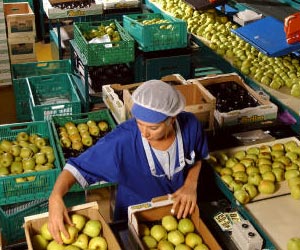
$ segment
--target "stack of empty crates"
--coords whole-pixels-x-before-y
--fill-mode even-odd
[[[36,61],[36,54],[35,41],[36,35],[35,20],[35,16],[28,2],[14,2],[12,3],[4,3],[4,13],[6,21],[8,42],[10,59],[11,64],[21,63],[26,62],[32,62]]]
[[[0,86],[8,85],[12,85],[11,72],[9,60],[9,55],[7,43],[6,29],[5,18],[3,8],[3,0],[0,0]]]

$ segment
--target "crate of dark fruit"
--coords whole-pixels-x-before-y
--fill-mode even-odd
[[[216,103],[215,118],[220,126],[226,126],[259,122],[267,120],[273,120],[277,118],[277,106],[268,100],[261,97],[258,93],[248,86],[238,74],[234,73],[230,73],[228,74],[221,74],[188,80],[188,82],[192,84],[199,83],[203,85],[216,99]]]
[[[81,59],[78,56],[77,61],[76,68],[82,80],[86,84],[88,84],[91,90],[91,95],[98,94],[102,92],[102,85],[117,83],[122,84],[128,84],[134,82],[134,75],[132,67],[128,63],[123,63],[111,65],[99,66],[91,66],[85,67]]]

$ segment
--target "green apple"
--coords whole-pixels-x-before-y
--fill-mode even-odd
[[[77,126],[78,131],[81,133],[85,131],[88,131],[89,128],[87,124],[85,123],[79,123]]]
[[[36,235],[32,236],[31,241],[32,246],[34,250],[45,250],[47,249],[48,241],[49,240],[47,240],[40,234],[34,234]]]
[[[235,152],[233,156],[235,158],[239,160],[239,161],[243,159],[246,155],[246,151],[242,150]]]
[[[29,144],[31,144],[27,141],[21,141],[16,144],[20,145],[21,147],[25,147],[29,148]]]
[[[234,180],[239,183],[247,183],[248,181],[248,176],[246,172],[244,171],[237,171],[239,172],[234,172],[233,175]]]
[[[13,174],[19,174],[23,173],[23,166],[22,162],[13,162],[10,167],[10,173]]]
[[[243,189],[249,194],[250,199],[252,199],[257,196],[258,192],[256,186],[253,184],[247,183],[243,185]]]
[[[191,248],[183,243],[178,245],[175,247],[175,250],[192,250],[192,248]]]
[[[165,239],[166,240],[160,240],[162,241],[158,242],[157,249],[160,250],[174,250],[174,247],[172,243]]]
[[[102,225],[100,221],[98,220],[89,219],[86,223],[84,228],[82,232],[86,234],[90,237],[95,237],[99,235],[101,231],[102,227]]]
[[[285,178],[284,173],[284,169],[280,168],[273,168],[272,171],[275,176],[276,181],[279,182],[284,181]]]
[[[5,152],[10,152],[11,148],[12,144],[13,145],[11,141],[7,140],[3,139],[5,140],[2,140],[0,144],[0,148]]]
[[[232,168],[237,162],[238,164],[238,160],[234,158],[230,157],[232,158],[230,158],[225,162],[225,166],[229,168]]]
[[[100,236],[97,236],[90,239],[89,243],[88,248],[92,250],[107,250],[108,247],[107,242],[105,238]]]
[[[190,233],[188,233],[185,237],[185,244],[192,248],[193,248],[202,243],[202,237],[198,234],[194,232]]]
[[[10,174],[9,168],[3,167],[1,165],[0,170],[0,178],[2,176],[6,176]]]
[[[65,225],[67,231],[69,235],[69,237],[65,236],[61,231],[61,236],[63,243],[68,245],[74,243],[76,241],[78,234],[78,229],[74,226],[69,225]]]
[[[36,137],[34,143],[34,145],[35,143],[40,150],[42,147],[47,145],[46,139],[41,137]]]
[[[44,238],[49,241],[53,240],[53,238],[49,230],[48,229],[48,222],[44,222],[40,228],[40,233],[43,237]]]
[[[279,168],[283,169],[284,170],[285,169],[285,165],[281,162],[275,160],[272,164],[272,169]]]
[[[231,168],[233,172],[233,173],[241,171],[244,172],[246,171],[246,169],[245,165],[239,162],[237,163]]]
[[[168,231],[176,230],[178,225],[177,219],[172,215],[165,215],[164,217],[163,215],[162,222],[162,226]]]
[[[180,243],[184,243],[185,239],[184,235],[178,230],[173,230],[168,233],[168,238],[167,236],[168,241],[172,243],[172,244],[176,246],[177,245],[182,244]]]
[[[266,158],[263,158],[259,157],[257,161],[257,165],[258,167],[262,165],[272,165],[272,161],[270,157],[270,159]],[[271,155],[270,156],[271,158]]]
[[[150,228],[145,224],[143,223],[141,223],[138,225],[139,229],[139,235],[141,236],[150,235]]]
[[[42,165],[46,163],[47,161],[47,159],[45,153],[39,152],[37,153],[36,153],[34,157],[35,157],[35,160],[36,164],[40,164]]]
[[[85,123],[90,127],[95,126],[97,126],[96,122],[93,120],[89,120]]]
[[[271,148],[272,151],[284,151],[285,150],[284,145],[285,144],[280,143],[276,143],[272,145]]]
[[[273,194],[276,190],[276,186],[274,182],[269,180],[262,180],[258,186],[258,189],[260,193],[265,194]]]
[[[259,147],[254,146],[250,147],[246,149],[247,154],[253,154],[258,155],[260,153],[260,149],[258,148]]]
[[[298,158],[298,154],[294,152],[289,151],[285,153],[285,157],[286,156],[292,161],[297,159]]]
[[[242,204],[246,204],[247,203],[250,201],[250,197],[248,193],[247,193],[245,189],[240,189],[235,191],[233,192],[235,193],[233,193],[236,200]]]
[[[24,132],[19,132],[16,137],[16,139],[18,142],[23,141],[28,141],[29,140],[29,136],[28,133],[23,131]]]
[[[54,150],[52,146],[48,145],[44,146],[42,146],[40,150],[41,153],[50,154],[50,153],[54,154]]]
[[[70,148],[72,144],[71,140],[67,137],[64,137],[60,139],[60,143],[63,148]]]
[[[77,213],[73,213],[71,216],[71,220],[72,222],[79,231],[81,231],[84,227],[87,220],[87,217],[81,214]]]
[[[289,170],[286,170],[285,173],[285,179],[288,180],[291,178],[295,177],[300,175],[300,174],[299,170],[293,169]]]
[[[109,129],[109,126],[107,122],[105,121],[100,121],[98,122],[98,126],[100,130],[100,131],[105,132]]]
[[[264,174],[264,173],[272,171],[272,165],[270,164],[262,164],[258,166],[260,167],[259,168],[260,174]]]
[[[71,244],[78,247],[81,249],[87,249],[88,247],[89,238],[86,234],[82,233],[81,234],[80,233],[74,243]]]
[[[185,235],[188,233],[194,232],[195,228],[193,221],[189,218],[183,218],[178,221],[178,230]]]
[[[156,224],[158,225],[153,225],[150,230],[150,235],[158,242],[163,239],[166,239],[167,237],[167,231],[162,225]]]
[[[245,155],[247,156],[239,162],[244,165],[247,169],[249,166],[253,166],[255,161],[257,160],[257,156],[253,154],[251,155],[252,154],[247,154],[249,155]]]
[[[275,159],[280,162],[281,162],[286,166],[290,164],[291,162],[290,158],[286,157],[288,156],[282,155],[284,156],[281,156]]]
[[[203,243],[199,245],[194,248],[194,250],[209,250],[209,249],[206,244]]]
[[[262,145],[258,148],[260,149],[260,153],[267,152],[265,153],[270,153],[271,151],[271,146],[267,145]]]
[[[30,158],[34,155],[32,150],[28,147],[23,147],[21,148],[20,157],[24,159],[25,158]]]
[[[275,159],[285,155],[285,152],[281,150],[272,150],[271,155],[272,155],[272,159],[275,160]]]
[[[293,177],[288,180],[288,185],[290,189],[293,185],[296,185],[300,184],[300,176],[295,176],[297,177]]]
[[[292,198],[298,200],[300,199],[300,184],[294,184],[296,185],[292,185],[290,189]]]
[[[31,144],[34,144],[34,142],[37,136],[38,138],[38,135],[36,134],[30,134],[28,140]]]
[[[249,178],[249,174],[250,175],[255,173],[260,174],[259,168],[255,166],[249,166],[248,168],[247,166],[246,172]]]
[[[267,159],[271,160],[272,158],[272,157],[270,152],[260,152],[258,156],[258,159]],[[268,163],[270,164],[270,160]]]
[[[100,134],[100,130],[98,126],[96,125],[94,126],[89,126],[89,131],[92,136],[99,136]]]
[[[231,185],[229,184],[233,181],[233,177],[230,175],[222,175],[221,178],[229,187]]]
[[[32,151],[34,155],[35,154],[38,153],[40,149],[34,144],[33,143],[29,143],[28,146]]]
[[[233,192],[242,188],[243,184],[239,182],[237,182],[234,180],[230,182],[229,186],[230,190],[234,191]]]
[[[11,166],[12,162],[13,164],[13,159],[14,159],[13,155],[7,152],[4,152],[0,158],[0,163],[2,167],[7,167]]]
[[[47,153],[46,154],[47,163],[54,163],[56,158],[55,157],[54,153],[49,153],[51,152]]]
[[[233,171],[233,169],[231,168],[225,167],[220,170],[220,174],[221,176],[226,175],[232,175]]]
[[[34,170],[38,172],[42,171],[46,171],[51,169],[51,167],[47,165],[36,164]]]
[[[89,135],[85,134],[83,135],[82,136],[82,141],[83,145],[87,146],[88,147],[92,146],[93,144],[93,138],[88,134]]]
[[[287,152],[293,150],[291,149],[298,146],[296,142],[297,141],[291,140],[288,141],[284,143],[285,151]]]
[[[79,151],[81,151],[83,149],[83,145],[81,141],[73,141],[72,144],[72,149]]]
[[[62,244],[62,245],[58,243],[54,240],[50,241],[50,242],[47,247],[47,250],[63,250],[65,249],[65,245]]]
[[[287,250],[300,250],[300,237],[293,237],[289,239],[287,243]]]
[[[290,92],[292,96],[296,97],[300,97],[300,84],[298,83],[294,84],[293,84],[291,88],[291,91]]]
[[[150,249],[155,248],[157,245],[157,241],[150,235],[146,235],[142,237],[142,241],[146,247],[148,247]]]
[[[21,151],[21,147],[18,145],[12,145],[10,149],[10,153],[15,157],[19,156]]]
[[[66,250],[80,250],[83,249],[79,247],[74,245],[68,245],[63,249]]]
[[[273,170],[265,172],[262,174],[262,179],[265,180],[269,180],[274,182],[276,181],[276,177],[274,173],[271,171]]]

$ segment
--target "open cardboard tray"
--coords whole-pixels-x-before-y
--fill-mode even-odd
[[[166,195],[166,196],[157,197],[148,202],[140,204],[133,205],[128,208],[128,226],[129,230],[137,244],[139,250],[147,250],[143,244],[140,239],[139,235],[139,228],[138,226],[140,222],[152,222],[161,220],[163,216],[167,215],[171,215],[171,210],[173,201],[171,200],[170,196]],[[190,218],[193,222],[195,226],[195,230],[200,234],[202,238],[204,243],[212,250],[221,250],[220,246],[205,224],[200,217],[198,205],[193,213]]]
[[[251,147],[255,147],[255,146],[259,147],[263,145],[267,145],[271,146],[278,143],[285,143],[289,141],[294,141],[299,145],[300,145],[300,141],[295,137],[289,137],[287,138],[279,139],[269,142],[265,142],[247,146],[243,146],[226,149],[215,151],[210,153],[210,155],[215,156],[216,156],[221,153],[224,153],[230,156],[237,152],[242,150],[246,150]],[[287,182],[288,181],[283,181],[281,182],[276,182],[276,190],[273,194],[269,195],[265,194],[259,194],[254,198],[250,201],[250,203],[258,201],[289,194],[290,192]],[[220,176],[216,171],[215,173],[217,184],[225,195],[231,202],[238,203],[234,197],[232,192],[229,188],[223,181]],[[288,198],[292,199],[291,197]]]
[[[102,235],[107,241],[108,246],[108,250],[122,250],[112,231],[109,226],[105,221],[102,215],[100,214],[99,209],[97,202],[91,202],[84,204],[80,205],[69,208],[69,213],[76,213],[84,215],[90,219],[95,219],[100,221],[102,225]],[[42,224],[48,220],[49,213],[47,212],[45,213],[39,214],[25,217],[24,220],[25,221],[24,225],[26,240],[28,246],[28,250],[34,250],[31,241],[31,237],[36,233],[37,233]]]
[[[138,83],[135,83],[124,85],[116,83],[117,84],[103,85],[102,88],[102,95],[103,101],[105,104],[110,110],[117,123],[119,124],[124,121],[128,119],[126,112],[123,96],[123,92],[125,89],[132,90],[138,87],[141,83],[142,82]],[[187,84],[187,81],[179,74],[170,74],[172,75],[168,75],[161,78],[162,81],[171,82],[175,83],[179,85],[183,84]],[[121,99],[120,97],[117,93],[117,92],[121,92]]]
[[[229,73],[227,74],[220,74],[213,76],[209,76],[193,79],[188,80],[189,83],[194,84],[200,84],[205,87],[214,84],[219,84],[229,82],[234,82],[239,85],[243,87],[251,96],[257,100],[260,105],[254,107],[250,107],[238,110],[234,110],[229,112],[221,112],[215,109],[214,115],[220,127],[241,124],[246,124],[256,122],[258,121],[273,120],[277,118],[277,113],[278,109],[276,105],[269,101],[261,97],[258,93],[248,86],[240,76],[236,73]]]
[[[289,195],[283,195],[270,199],[258,201],[253,203],[249,203],[245,205],[245,209],[269,237],[271,241],[275,244],[277,250],[286,250],[286,246],[289,239],[295,236],[299,236],[299,224],[298,224],[300,213],[300,204],[299,200],[292,199]],[[272,212],[269,212],[271,208]]]

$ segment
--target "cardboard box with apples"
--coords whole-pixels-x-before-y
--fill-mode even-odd
[[[154,224],[162,219],[164,216],[171,215],[171,211],[173,200],[167,195],[161,197],[157,197],[148,202],[139,204],[133,205],[128,208],[128,227],[131,235],[137,245],[137,249],[141,250],[145,250],[147,249],[141,238],[142,234],[140,225],[150,223]],[[198,205],[194,212],[189,218],[194,224],[194,233],[199,234],[202,239],[202,243],[204,243],[209,249],[216,250],[221,250],[221,247],[200,217]],[[177,229],[173,231],[178,231]]]
[[[101,225],[101,234],[104,239],[106,239],[107,245],[107,250],[122,250],[119,244],[109,226],[105,221],[102,215],[100,214],[99,209],[97,202],[91,202],[84,204],[80,205],[69,208],[69,215],[76,214],[82,215],[91,220],[100,221]],[[28,250],[34,250],[33,245],[33,236],[37,234],[41,229],[42,225],[47,221],[49,215],[47,211],[46,213],[44,213],[26,217],[24,219],[25,222],[24,225],[26,240],[28,246]],[[91,234],[95,228],[95,227],[89,229]],[[88,223],[86,221],[85,225]],[[93,239],[91,235],[90,238]],[[53,249],[58,249],[54,247]],[[49,249],[51,248],[46,248]]]

